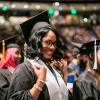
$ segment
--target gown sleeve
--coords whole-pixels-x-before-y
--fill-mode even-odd
[[[32,68],[30,63],[24,64],[26,63],[23,63],[19,65],[18,66],[14,73],[13,74],[10,85],[8,91],[8,93],[7,100],[34,100],[34,99],[30,93],[29,90],[32,88],[36,81],[35,80],[35,75]]]
[[[0,70],[0,100],[4,100],[5,96],[6,96],[7,90],[9,86],[9,83],[7,79],[3,74],[3,72],[2,74]]]
[[[77,80],[74,84],[73,89],[73,96],[74,100],[100,100],[95,98],[97,98],[97,94],[94,88],[93,89],[93,85],[90,83],[78,81]]]
[[[73,100],[82,100],[81,97],[81,90],[79,88],[77,84],[80,84],[77,82],[76,81],[73,85]]]

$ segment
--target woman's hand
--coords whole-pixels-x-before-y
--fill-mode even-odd
[[[34,100],[37,100],[41,91],[42,91],[43,87],[45,83],[44,80],[45,82],[46,76],[46,68],[43,66],[40,67],[34,66],[33,69],[37,77],[37,81],[30,90],[31,95],[33,96]]]
[[[63,59],[59,60],[61,61],[53,61],[52,65],[56,68],[57,68],[62,72],[63,78],[66,84],[67,76],[67,61]]]
[[[56,68],[57,68],[63,73],[67,71],[67,61],[63,59],[62,59],[59,61],[54,60],[51,64]]]
[[[41,80],[45,81],[46,77],[46,68],[43,66],[39,67],[35,66],[34,68],[33,66],[33,69],[37,77],[37,80]]]
[[[67,61],[63,60],[65,59],[60,59],[62,60],[55,62],[58,64],[56,64],[58,68],[58,70],[59,68],[62,73],[68,72],[67,71]]]

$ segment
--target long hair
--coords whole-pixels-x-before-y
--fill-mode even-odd
[[[54,32],[56,36],[57,40],[56,43],[57,41],[57,47],[56,45],[57,49],[60,49],[61,45],[61,42],[59,38],[59,33],[53,28],[49,29],[51,28],[43,28],[39,30],[34,32],[35,33],[30,33],[32,34],[29,40],[29,44],[26,50],[26,57],[30,59],[32,59],[37,56],[41,56],[41,54],[42,54],[40,49],[42,46],[42,42],[41,42],[43,38],[50,30]],[[55,56],[54,54],[53,56]]]

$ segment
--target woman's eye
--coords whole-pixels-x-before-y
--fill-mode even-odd
[[[14,53],[18,55],[19,53],[19,51],[17,51]]]
[[[47,41],[48,46],[49,45],[52,45],[52,42],[51,41]]]
[[[56,43],[57,42],[48,41],[44,41],[44,42],[47,46],[51,46],[54,45],[55,47]]]

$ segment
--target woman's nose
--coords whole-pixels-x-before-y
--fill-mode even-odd
[[[20,53],[18,57],[21,58],[22,57]]]
[[[56,46],[55,48],[55,45],[51,45],[50,48],[50,49],[55,50]]]

